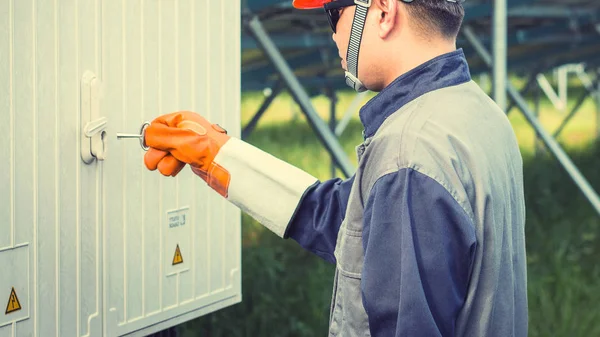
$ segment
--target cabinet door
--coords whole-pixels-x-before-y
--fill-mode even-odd
[[[144,152],[136,140],[116,140],[115,132],[137,133],[144,121],[150,121],[162,114],[183,110],[197,111],[210,120],[227,128],[230,134],[239,135],[240,94],[239,75],[240,1],[220,1],[104,0],[102,20],[102,79],[103,95],[101,109],[109,124],[108,152],[103,174],[103,212],[105,241],[105,268],[106,336],[146,335],[241,301],[240,274],[240,212],[208,187],[186,167],[176,178],[162,176],[159,172],[148,172],[143,163]]]
[[[96,160],[87,165],[81,159],[81,135],[84,118],[90,119],[92,80],[84,81],[84,74],[99,72],[99,1],[6,0],[0,3],[0,156],[0,243],[0,336],[102,336],[101,233],[100,207],[101,165]],[[86,92],[86,104],[82,107],[81,92]]]

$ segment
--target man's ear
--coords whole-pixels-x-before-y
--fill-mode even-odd
[[[379,34],[380,38],[385,39],[392,32],[394,28],[397,23],[398,0],[373,0],[372,5],[376,5],[378,16],[379,30]]]

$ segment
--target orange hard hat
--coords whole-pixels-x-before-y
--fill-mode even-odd
[[[299,9],[311,9],[322,8],[325,4],[334,1],[332,0],[293,0],[293,7]]]

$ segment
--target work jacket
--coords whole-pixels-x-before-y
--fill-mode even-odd
[[[368,102],[359,112],[364,128],[364,142],[357,147],[358,169],[348,180],[334,179],[316,183],[307,190],[286,230],[285,235],[336,266],[328,336],[503,336],[526,336],[528,323],[526,287],[525,212],[521,155],[515,135],[504,112],[472,80],[463,51],[459,49],[431,60],[401,76]]]

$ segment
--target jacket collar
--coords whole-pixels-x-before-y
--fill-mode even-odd
[[[459,49],[439,56],[426,62],[402,75],[396,79],[368,102],[361,108],[359,113],[361,121],[364,127],[364,139],[372,137],[387,118],[402,107],[413,100],[429,92],[447,87],[464,83],[470,81],[471,77],[466,59],[462,49]]]

